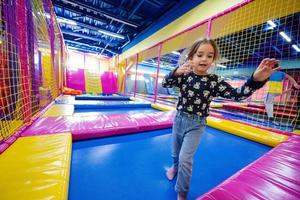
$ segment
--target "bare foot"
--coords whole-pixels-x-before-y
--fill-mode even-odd
[[[184,194],[178,193],[177,198],[177,200],[186,200],[187,198],[187,194]]]
[[[172,180],[173,180],[177,173],[177,170],[173,167],[169,168],[168,168],[166,172],[166,175],[167,179],[171,181]]]

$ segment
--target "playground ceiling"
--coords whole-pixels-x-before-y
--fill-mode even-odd
[[[165,17],[169,18],[170,13],[174,14],[175,9],[183,14],[204,0],[195,0],[188,9],[184,10],[179,7],[187,0],[52,0],[55,12],[63,34],[66,44],[70,47],[81,51],[100,54],[107,57],[111,57],[122,52],[123,48],[130,43],[140,34],[148,29],[152,26],[157,25],[158,21]]]
[[[54,9],[66,43],[70,49],[75,49],[80,51],[99,54],[107,57],[111,57],[120,53],[146,38],[204,1],[205,0],[99,0],[52,0],[54,5]],[[221,52],[227,63],[222,63],[230,68],[241,68],[256,64],[265,57],[274,57],[280,59],[299,59],[300,53],[293,49],[291,45],[296,45],[300,48],[299,34],[300,14],[297,13],[293,15],[274,20],[276,27],[270,30],[270,25],[266,22],[239,32],[228,35],[218,39]],[[178,51],[161,57],[161,68],[167,70],[174,68],[177,64],[179,57]],[[157,58],[154,58],[140,64],[155,71],[157,64]],[[283,31],[292,38],[292,42],[287,42],[278,34]],[[247,46],[258,43],[259,48],[254,48],[250,54]],[[225,51],[229,47],[239,50],[233,51]],[[264,40],[259,39],[263,35]],[[254,35],[252,31],[256,31]],[[243,38],[247,38],[246,42]]]

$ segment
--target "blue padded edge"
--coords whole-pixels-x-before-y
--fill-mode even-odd
[[[151,107],[151,104],[149,103],[143,103],[139,104],[75,104],[74,107],[76,109],[102,109],[119,108],[147,108]]]
[[[75,96],[75,100],[131,100],[130,97],[122,96],[98,96],[86,95],[83,95],[79,96]]]

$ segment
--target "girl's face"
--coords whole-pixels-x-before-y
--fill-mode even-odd
[[[214,54],[215,52],[213,47],[211,44],[207,43],[208,44],[204,44],[200,45],[197,51],[193,56],[192,61],[194,65],[193,72],[200,75],[204,75],[208,74],[207,71],[210,67],[212,64],[214,60]]]

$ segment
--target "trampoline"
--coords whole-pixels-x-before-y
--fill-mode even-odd
[[[97,115],[111,113],[109,114],[125,113],[132,114],[137,113],[141,113],[160,112],[160,111],[154,108],[150,107],[134,107],[130,108],[124,107],[126,108],[117,108],[119,109],[113,108],[100,108],[92,109],[88,108],[76,109],[75,108],[73,116],[78,116],[93,115]]]
[[[137,134],[75,142],[73,146],[71,172],[69,194],[69,199],[108,199],[112,200],[117,199],[176,199],[176,194],[174,190],[175,181],[170,182],[165,177],[165,168],[171,164],[170,150],[171,134],[171,129],[163,129],[155,131],[141,132]],[[223,181],[239,170],[255,160],[270,150],[270,147],[235,136],[213,128],[207,127],[194,160],[194,168],[189,199],[194,199],[203,194]]]
[[[111,100],[117,101],[121,101],[128,100],[128,101],[132,100],[131,97],[127,96],[109,96],[93,95],[77,95],[76,97],[75,95],[75,100],[108,100],[113,101]]]
[[[168,181],[165,176],[165,170],[172,162],[170,154],[171,128],[174,112],[152,112],[146,113],[131,114],[123,113],[117,114],[81,117],[69,115],[61,116],[50,116],[46,115],[38,120],[22,134],[26,142],[26,136],[33,136],[40,140],[47,135],[52,134],[54,143],[38,153],[44,155],[43,159],[46,168],[51,168],[48,151],[60,148],[54,153],[60,155],[57,160],[66,158],[66,162],[60,161],[63,165],[64,177],[58,172],[55,181],[62,180],[69,185],[69,193],[61,188],[56,191],[69,195],[69,199],[173,199],[177,198],[174,189],[175,181]],[[209,191],[218,189],[220,183],[235,184],[227,178],[243,173],[244,167],[255,168],[258,172],[257,179],[277,172],[268,167],[268,163],[274,164],[268,161],[258,164],[254,164],[258,158],[272,157],[277,159],[276,155],[268,154],[279,148],[270,150],[270,146],[276,146],[283,142],[283,148],[277,152],[282,152],[286,147],[287,136],[270,133],[266,131],[252,128],[215,118],[209,118],[208,125],[218,128],[227,132],[224,132],[207,126],[194,161],[194,172],[189,195],[189,199],[195,199],[203,195],[207,195]],[[270,145],[268,146],[226,133],[232,131],[230,127],[240,126],[233,134],[246,137]],[[292,171],[294,164],[290,163],[288,156],[278,156],[286,160],[277,163],[279,164],[286,163]],[[289,189],[281,187],[277,193],[293,196]],[[60,141],[60,137],[68,137],[67,145],[58,147],[62,142],[58,143],[54,141]],[[259,183],[252,183],[257,192],[263,189]],[[295,182],[298,172],[294,171],[291,177],[291,183]],[[32,171],[39,173],[38,167],[40,162],[37,162]],[[30,149],[26,157],[41,157],[32,154]],[[29,187],[27,191],[36,191],[35,187]],[[270,184],[274,182],[273,177],[266,182]],[[68,151],[73,139],[72,152]],[[298,146],[294,141],[289,141],[291,145]],[[11,148],[16,152],[23,148]],[[291,175],[283,172],[282,177]],[[54,181],[53,177],[49,175],[49,180]],[[35,145],[42,146],[36,141]],[[295,148],[291,152],[298,152]],[[245,187],[245,194],[249,191]],[[73,134],[71,138],[69,133]],[[14,181],[10,182],[12,186]]]

